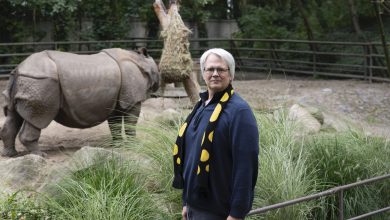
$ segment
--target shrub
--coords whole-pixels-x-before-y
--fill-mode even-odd
[[[135,168],[133,164],[117,159],[113,159],[100,161],[98,158],[95,164],[87,168],[75,172],[68,178],[66,178],[49,190],[50,194],[46,203],[49,208],[57,213],[56,219],[107,219],[108,215],[112,219],[157,219],[162,218],[163,213],[156,207],[152,201],[152,197],[145,191],[143,178],[140,178],[139,172]]]
[[[382,138],[366,136],[363,132],[352,129],[346,132],[329,134],[319,134],[312,137],[305,143],[305,152],[309,161],[308,168],[311,172],[315,172],[318,180],[324,184],[317,190],[325,190],[336,186],[343,185],[385,174],[390,170],[388,160],[390,153],[388,142]],[[389,189],[385,187],[386,181],[380,182],[354,188],[344,192],[345,217],[351,217],[365,213],[385,207],[390,200],[389,193]],[[337,218],[338,213],[337,206],[337,197],[331,196],[323,200],[322,209],[316,213],[316,219],[332,219]]]
[[[10,195],[7,195],[0,200],[0,219],[8,219],[12,220],[21,219],[53,219],[54,213],[49,210],[45,205],[36,202],[36,197],[41,195],[31,191],[18,191]]]

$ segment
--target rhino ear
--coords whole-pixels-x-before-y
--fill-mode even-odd
[[[138,49],[138,53],[144,55],[145,57],[149,57],[149,55],[146,48],[144,47],[142,47]]]

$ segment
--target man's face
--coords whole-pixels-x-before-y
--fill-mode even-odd
[[[227,88],[230,83],[232,80],[229,70],[228,66],[223,59],[218,56],[218,55],[211,53],[206,59],[204,67],[203,78],[208,88],[209,93],[213,96],[216,92],[220,92]]]

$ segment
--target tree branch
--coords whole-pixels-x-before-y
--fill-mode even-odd
[[[169,21],[168,20],[167,11],[165,6],[162,0],[155,0],[155,2],[153,4],[154,9],[155,13],[156,14],[163,29],[165,29],[167,26]]]

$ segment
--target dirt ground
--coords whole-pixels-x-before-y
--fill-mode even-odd
[[[280,77],[272,79],[237,81],[232,82],[236,92],[246,99],[255,110],[271,110],[283,106],[289,106],[294,103],[316,107],[331,116],[347,119],[356,124],[364,127],[368,134],[387,136],[390,134],[390,84],[386,83],[368,83],[363,81],[351,80],[314,80],[306,78],[287,78]],[[87,145],[92,146],[98,145],[110,135],[107,123],[103,123],[95,127],[87,129],[75,129],[67,128],[53,121],[47,128],[42,130],[40,141],[40,145],[48,154],[50,158],[52,155],[54,160],[62,160],[61,155],[69,155],[75,150]],[[153,99],[147,100],[142,107],[141,117],[145,117],[142,112],[146,112],[161,111],[169,108],[178,109],[184,105],[190,105],[187,98],[174,99],[172,98],[165,98],[164,105],[156,109],[156,106],[152,104]],[[17,151],[25,151],[24,147],[17,140]],[[0,90],[3,91],[6,85],[7,81],[2,80],[0,83]],[[0,117],[0,127],[4,123],[5,117],[1,110]],[[0,105],[3,106],[4,102],[4,98],[0,97]],[[184,89],[179,89],[182,93],[184,93]]]

